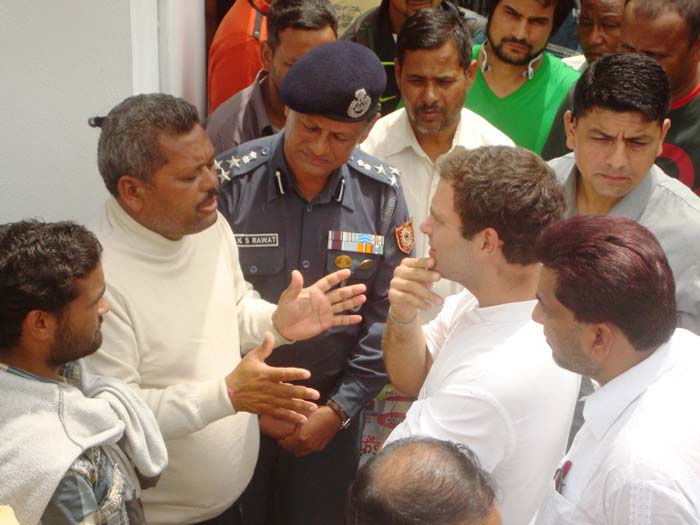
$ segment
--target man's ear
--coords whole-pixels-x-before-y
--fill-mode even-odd
[[[400,79],[401,73],[401,66],[400,66],[398,58],[394,58],[394,72],[396,83],[399,88],[400,91],[401,88],[401,83]]]
[[[478,66],[478,61],[473,60],[465,71],[466,79],[466,87],[467,93],[472,85],[475,79]]]
[[[698,37],[695,42],[691,47],[690,52],[693,57],[695,63],[700,62],[700,37]]]
[[[260,49],[260,54],[262,69],[268,72],[270,71],[273,58],[273,54],[272,49],[268,41],[265,40],[261,42]]]
[[[672,124],[670,119],[667,118],[663,121],[661,129],[661,134],[657,153],[657,157],[662,154],[663,148],[663,144],[665,141],[666,136]]]
[[[564,123],[566,138],[566,144],[569,149],[573,151],[575,150],[576,140],[575,136],[576,120],[573,115],[571,110],[567,110],[564,115]]]
[[[58,319],[56,315],[42,310],[30,310],[22,321],[22,337],[26,337],[38,342],[45,343],[49,342],[53,339],[58,323]]]
[[[590,356],[595,363],[600,366],[605,362],[610,354],[611,349],[614,345],[617,334],[610,324],[606,323],[595,323],[591,325],[592,333],[592,341],[590,345]]]
[[[495,252],[501,248],[502,242],[498,233],[494,228],[487,227],[483,230],[477,234],[481,239],[481,249],[489,254],[497,253]]]
[[[144,203],[143,199],[146,188],[146,184],[142,179],[127,175],[123,175],[118,181],[117,186],[120,203],[133,213],[137,213],[141,211]]]

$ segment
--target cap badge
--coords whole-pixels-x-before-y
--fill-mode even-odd
[[[371,105],[371,99],[364,88],[359,88],[361,89],[356,90],[354,99],[353,100],[348,107],[347,114],[352,118],[358,118],[364,115],[369,109]]]
[[[413,228],[412,219],[409,219],[408,221],[397,227],[396,226],[395,233],[398,247],[404,254],[410,255],[413,248],[415,236]]]

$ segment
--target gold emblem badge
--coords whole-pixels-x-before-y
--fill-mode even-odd
[[[350,268],[352,264],[352,259],[350,256],[346,255],[338,255],[335,259],[335,265],[339,268],[341,269]]]
[[[404,254],[410,255],[413,247],[415,238],[412,219],[409,220],[396,228],[395,233],[398,247]]]

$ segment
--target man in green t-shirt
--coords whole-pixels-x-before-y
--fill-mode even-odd
[[[543,51],[550,37],[559,27],[573,7],[574,0],[489,0],[488,39],[483,46],[474,46],[474,58],[478,61],[479,69],[464,106],[481,115],[506,134],[518,145],[529,149],[539,154],[551,128],[552,122],[561,101],[580,74],[565,65],[559,59]]]

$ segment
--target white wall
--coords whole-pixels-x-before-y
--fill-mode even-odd
[[[205,105],[204,77],[205,73],[203,0],[29,0],[0,0],[0,200],[0,223],[32,217],[54,220],[70,219],[89,224],[100,214],[107,193],[97,170],[96,149],[99,130],[87,126],[89,116],[105,114],[117,103],[135,92],[162,91],[185,97],[203,112]]]
[[[198,108],[202,120],[206,115],[207,104],[206,93],[205,15],[203,0],[158,0],[159,68],[160,91],[183,97]]]
[[[0,0],[0,47],[2,55],[0,62],[0,164],[0,223],[37,216],[47,220],[71,219],[86,223],[98,213],[107,194],[96,168],[96,147],[99,130],[88,127],[87,120],[92,115],[105,113],[117,102],[131,94],[132,80],[130,13],[129,2],[108,0],[30,1]]]

